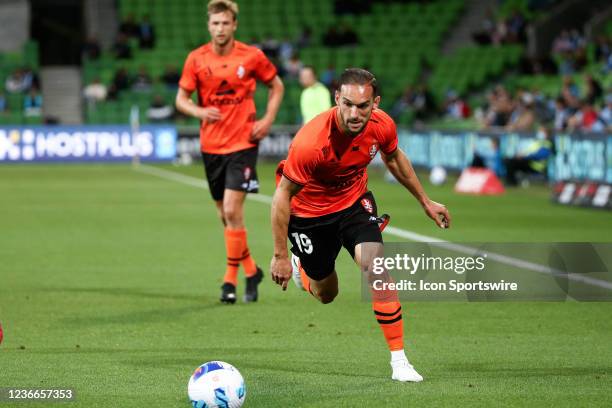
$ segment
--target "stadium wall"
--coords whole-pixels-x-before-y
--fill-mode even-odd
[[[31,12],[28,0],[2,0],[0,3],[0,52],[7,52],[20,51],[30,36],[30,24]]]

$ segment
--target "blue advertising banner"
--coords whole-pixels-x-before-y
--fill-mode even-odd
[[[442,166],[447,169],[459,171],[471,165],[475,152],[486,159],[495,155],[497,148],[503,158],[515,157],[525,151],[536,139],[536,135],[532,133],[519,134],[511,133],[412,131],[399,129],[399,146],[406,152],[415,166],[424,167]],[[612,134],[559,134],[554,137],[555,153],[548,163],[548,176],[551,181],[572,180],[612,183]]]
[[[133,134],[129,126],[0,126],[0,163],[49,162],[114,162],[129,161],[137,155],[141,161],[170,161],[176,157],[177,133],[175,128],[171,126],[141,126],[137,133]]]

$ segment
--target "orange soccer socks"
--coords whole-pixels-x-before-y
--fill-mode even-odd
[[[245,229],[230,229],[226,228],[224,233],[225,239],[227,258],[227,266],[223,282],[230,283],[235,286],[237,285],[237,277],[239,265],[242,264],[245,271],[245,275],[248,277],[254,276],[258,270],[254,260],[250,255],[247,243],[247,234]]]
[[[403,341],[403,323],[401,309],[401,304],[397,301],[386,302],[374,301],[372,304],[376,318],[382,330],[390,351],[394,351],[403,350],[404,346]]]

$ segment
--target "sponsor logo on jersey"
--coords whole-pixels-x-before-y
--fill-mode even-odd
[[[378,151],[378,146],[375,144],[374,144],[370,147],[369,152],[369,154],[372,159],[375,157]]]
[[[244,66],[241,64],[238,68],[236,73],[239,79],[242,79],[244,76],[246,71],[245,70]]]
[[[361,203],[363,207],[367,212],[372,213],[373,213],[374,210],[373,205],[371,200],[367,198],[363,198],[361,201]]]
[[[215,93],[215,94],[220,96],[223,95],[231,95],[236,93],[236,92],[230,85],[226,80],[223,80],[217,89]]]

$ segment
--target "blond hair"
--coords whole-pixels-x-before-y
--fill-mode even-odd
[[[230,12],[235,20],[237,19],[238,11],[238,5],[234,1],[228,0],[210,0],[207,7],[207,12],[209,17],[213,14],[221,13],[226,12]]]

